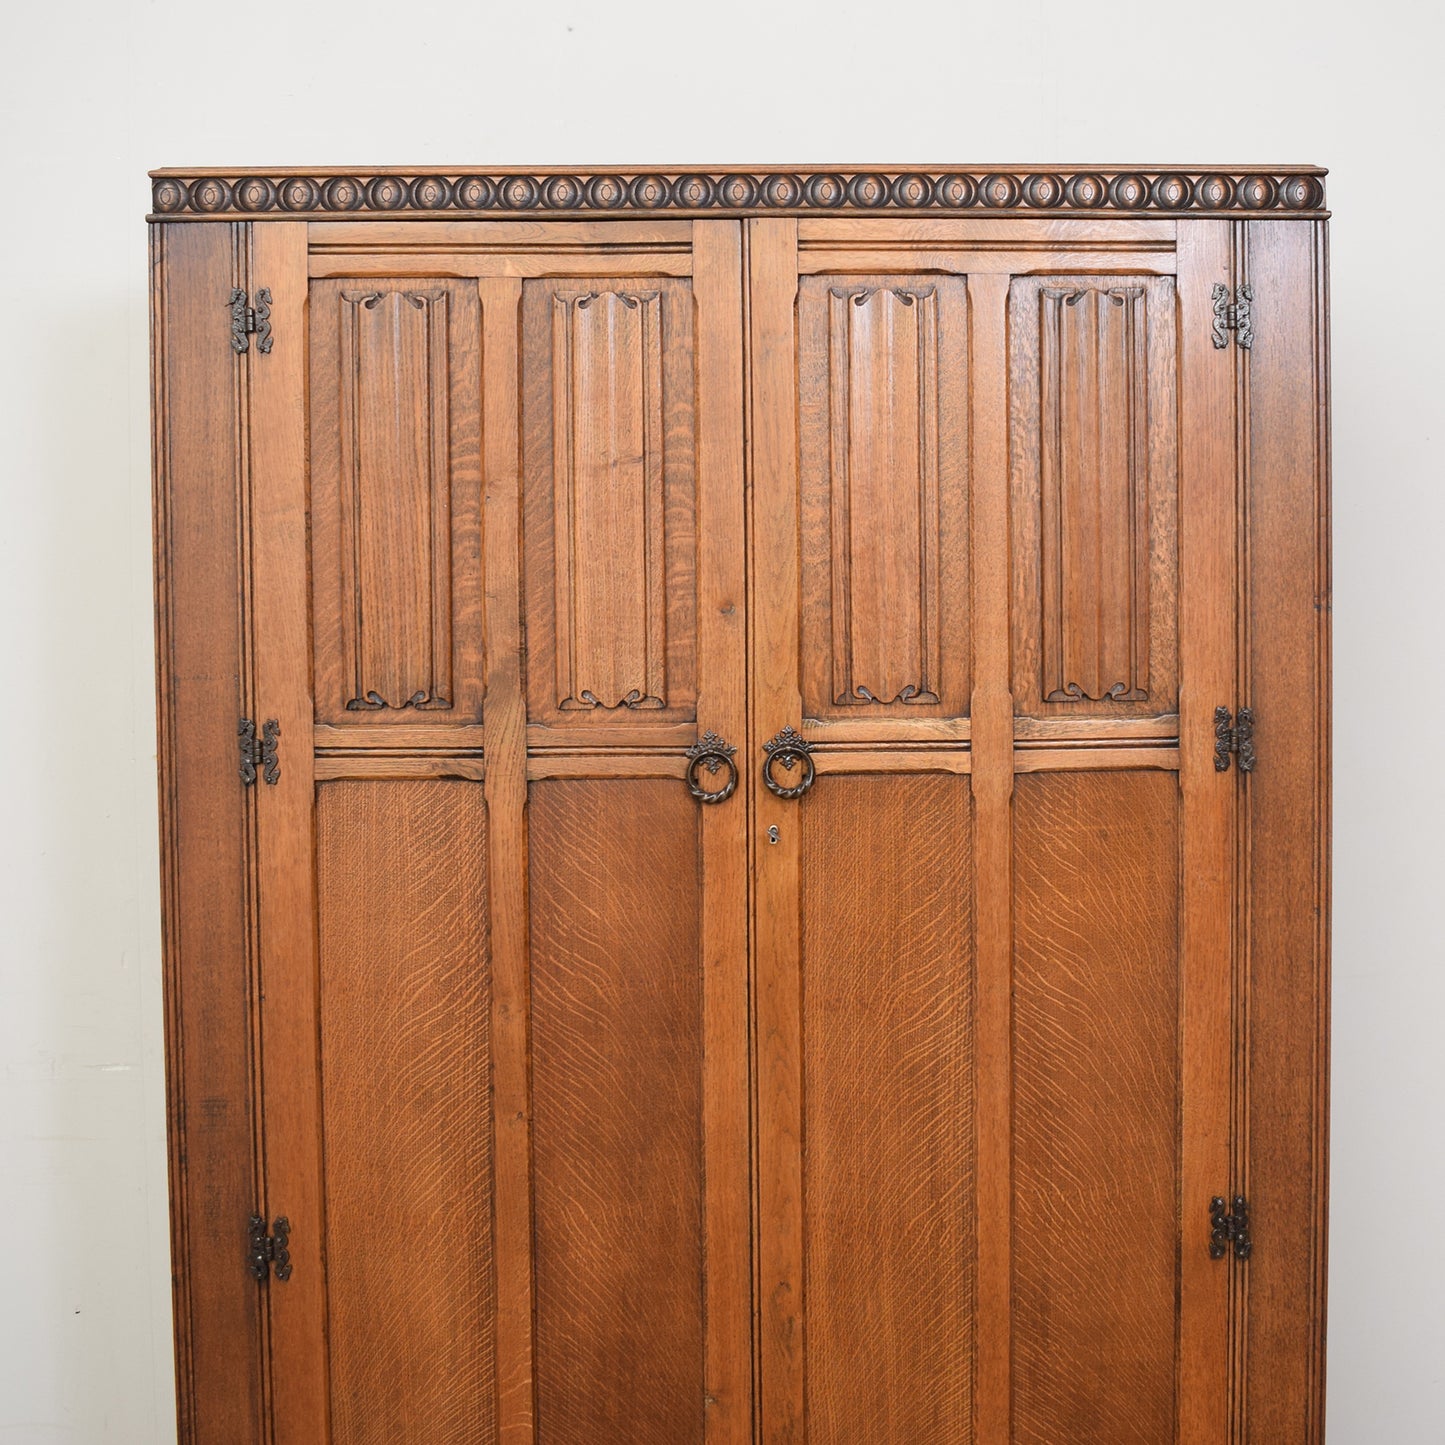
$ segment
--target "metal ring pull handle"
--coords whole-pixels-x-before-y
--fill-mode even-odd
[[[689,761],[685,776],[689,790],[693,797],[705,804],[718,804],[730,797],[737,787],[738,771],[733,759],[736,749],[714,732],[708,731],[686,752]],[[702,778],[704,771],[713,778],[724,768],[728,774],[720,786],[711,788],[704,785]]]
[[[781,798],[796,798],[807,792],[814,782],[816,771],[810,754],[813,747],[790,724],[763,746],[766,757],[762,773],[764,782],[768,789]],[[780,768],[788,773],[801,766],[801,775],[798,781],[790,786],[779,780],[776,769]]]

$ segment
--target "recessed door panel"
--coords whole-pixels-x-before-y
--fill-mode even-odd
[[[1178,708],[1178,555],[1175,288],[1173,277],[1137,275],[1073,276],[1017,276],[1010,286],[1010,423],[1014,612],[1012,685],[1016,712],[1031,718],[1135,717],[1173,714]]]
[[[698,804],[671,778],[535,782],[530,801],[531,994],[538,1432],[540,1442],[613,1441],[630,1445],[684,1445],[703,1439],[705,1277],[703,1199],[703,998]]]
[[[697,693],[697,610],[695,409],[691,283],[685,278],[527,280],[522,302],[528,720],[565,729],[620,723],[639,726],[695,717]]]
[[[1017,779],[1014,798],[1013,1149],[1013,1439],[1031,1445],[1153,1444],[1174,1439],[1178,1358],[1181,1004],[1178,785],[1171,772],[1034,773]]]
[[[798,391],[803,707],[808,718],[864,721],[910,716],[965,717],[969,698],[967,518],[967,296],[962,277],[883,275],[810,275],[799,280],[799,353]]]
[[[329,1392],[332,1440],[341,1445],[488,1445],[495,1440],[493,1207],[490,1015],[492,995],[488,950],[486,813],[480,784],[463,781],[337,781],[320,785],[317,806],[319,990]]]
[[[317,721],[353,729],[363,724],[442,726],[480,723],[485,680],[481,625],[482,591],[479,382],[481,313],[476,284],[432,278],[318,280],[311,286],[311,511]]]
[[[809,1437],[816,1442],[970,1440],[973,1340],[975,1325],[972,845],[968,780],[949,776],[830,775],[798,809],[802,840],[802,952],[804,1277],[807,1300],[806,1370]]]

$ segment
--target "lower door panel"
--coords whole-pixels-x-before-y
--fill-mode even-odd
[[[974,1320],[972,1003],[973,973],[971,801],[966,776],[836,775],[824,777],[800,807],[802,839],[803,1272],[807,1305],[805,1373],[809,1439],[821,1445],[969,1440]]]

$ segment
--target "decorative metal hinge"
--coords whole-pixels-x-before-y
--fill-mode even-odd
[[[1233,1198],[1233,1212],[1228,1211],[1225,1199],[1217,1196],[1211,1199],[1209,1211],[1211,1224],[1209,1251],[1212,1259],[1223,1259],[1232,1247],[1235,1257],[1241,1260],[1249,1260],[1252,1250],[1248,1202],[1242,1194]]]
[[[238,728],[238,737],[240,753],[240,776],[244,786],[254,785],[259,771],[268,785],[277,785],[280,775],[278,752],[279,746],[280,728],[278,719],[268,719],[263,724],[261,738],[257,738],[255,722],[248,718],[240,718]]]
[[[1213,310],[1212,338],[1215,349],[1226,349],[1231,330],[1239,347],[1247,350],[1252,348],[1253,334],[1251,306],[1253,298],[1252,285],[1241,285],[1236,292],[1237,299],[1232,301],[1230,288],[1222,283],[1216,283],[1212,290]]]
[[[290,1278],[292,1271],[289,1252],[290,1221],[284,1216],[275,1218],[269,1235],[264,1217],[252,1214],[248,1223],[248,1244],[247,1259],[249,1271],[256,1280],[265,1281],[272,1269],[277,1279],[284,1281]]]
[[[1232,724],[1230,709],[1221,706],[1216,708],[1214,715],[1215,731],[1215,745],[1214,764],[1216,771],[1223,772],[1229,769],[1232,756],[1237,756],[1240,773],[1251,773],[1256,765],[1254,739],[1254,719],[1252,709],[1241,708]]]
[[[272,296],[269,288],[259,288],[256,293],[255,306],[249,305],[246,290],[237,288],[232,290],[228,304],[231,315],[231,344],[236,354],[245,353],[249,347],[249,336],[255,334],[258,352],[265,354],[271,351],[273,342],[270,315]]]

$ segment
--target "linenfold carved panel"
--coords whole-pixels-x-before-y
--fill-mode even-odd
[[[463,283],[369,280],[362,282],[316,282],[312,292],[312,491],[317,717],[326,722],[479,722],[482,696],[480,485],[477,408],[480,310],[475,290]]]
[[[557,632],[557,682],[562,710],[665,707],[665,585],[663,543],[662,411],[660,297],[656,290],[557,292],[553,297],[553,429],[557,615],[566,622]]]
[[[966,289],[961,277],[818,277],[803,278],[799,296],[800,475],[803,554],[804,709],[812,718],[855,717],[926,709],[934,715],[959,716],[967,712]]]
[[[1015,694],[1018,711],[1042,715],[1151,714],[1172,711],[1176,700],[1177,521],[1176,517],[1173,284],[1169,277],[1021,277],[1012,285],[1010,322],[1015,602]]]
[[[691,323],[687,283],[673,279],[614,281],[588,280],[527,282],[523,302],[524,468],[530,717],[559,726],[691,716],[695,695],[695,636]]]

